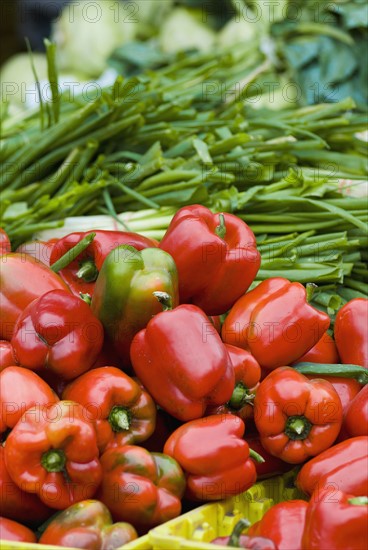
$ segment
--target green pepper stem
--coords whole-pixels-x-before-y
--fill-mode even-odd
[[[87,259],[83,261],[82,261],[80,265],[80,267],[77,273],[76,274],[78,278],[82,279],[86,282],[92,282],[96,281],[98,274],[99,273],[95,263],[92,259]]]
[[[238,521],[234,527],[229,539],[227,546],[232,547],[240,548],[240,537],[242,533],[245,529],[249,528],[251,524],[250,523],[248,519],[244,518],[243,518]]]
[[[232,395],[228,403],[231,408],[238,410],[242,407],[247,403],[252,405],[254,400],[255,394],[249,393],[249,391],[242,382],[236,384]]]
[[[49,267],[56,273],[68,266],[71,262],[75,260],[79,254],[80,254],[90,245],[94,238],[96,234],[92,232],[79,241],[74,247],[70,249],[60,258]]]
[[[368,497],[366,496],[361,496],[359,497],[355,497],[348,499],[349,504],[356,506],[359,506],[368,505]]]
[[[224,215],[223,213],[220,213],[219,216],[220,223],[219,224],[215,229],[215,233],[222,239],[224,239],[226,235],[226,227]]]
[[[79,294],[80,298],[90,306],[91,304],[92,298],[90,294],[88,293],[84,293],[80,292]]]
[[[129,410],[123,407],[119,406],[114,406],[111,410],[108,419],[112,429],[114,432],[118,432],[126,430],[127,432],[130,428],[130,424],[131,416]]]
[[[48,473],[60,472],[64,470],[66,462],[66,457],[64,451],[59,449],[51,449],[51,450],[44,452],[41,459],[41,464],[45,469]]]
[[[307,438],[312,427],[312,423],[304,416],[303,415],[299,416],[290,416],[286,423],[284,433],[292,440],[303,440]]]
[[[168,293],[160,291],[154,291],[153,294],[155,296],[162,306],[164,312],[165,311],[172,310],[172,299],[170,295]]]
[[[254,459],[257,463],[264,463],[265,461],[265,459],[258,453],[252,449],[249,449],[249,456]]]

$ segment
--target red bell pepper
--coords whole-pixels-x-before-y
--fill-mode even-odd
[[[0,515],[16,521],[38,525],[52,515],[54,511],[49,508],[39,499],[37,495],[22,491],[12,480],[7,470],[4,457],[5,451],[4,447],[0,445]]]
[[[323,549],[346,550],[366,550],[367,546],[368,522],[368,496],[356,497],[335,489],[330,488],[322,492],[313,493],[307,509],[305,525],[302,540],[302,550],[319,550]]]
[[[210,542],[213,544],[238,548],[244,548],[250,550],[278,550],[275,544],[271,539],[263,537],[249,537],[251,536],[241,534],[244,529],[248,528],[250,524],[248,520],[244,519],[240,519],[236,524],[230,536],[224,536],[215,538]]]
[[[96,280],[103,263],[110,252],[120,245],[130,245],[139,250],[147,248],[156,247],[155,241],[133,232],[102,230],[94,230],[95,237],[88,247],[59,272],[60,276],[69,286],[74,294],[79,295],[80,293],[93,295]],[[73,248],[85,237],[90,233],[83,232],[76,232],[67,235],[55,243],[51,251],[50,261],[51,265],[61,258],[65,254]]]
[[[331,364],[340,363],[340,360],[335,342],[331,336],[326,331],[321,339],[308,351],[304,355],[300,357],[293,363],[296,364],[302,362],[308,362],[326,364]]]
[[[10,253],[0,257],[0,338],[10,340],[12,336],[16,321],[27,305],[50,290],[61,289],[69,292],[68,288],[59,276],[51,271],[48,267],[30,256],[23,254]]]
[[[332,385],[323,379],[308,380],[304,375],[289,367],[280,367],[269,374],[261,383],[257,391],[254,403],[255,423],[260,435],[261,442],[267,451],[287,462],[294,464],[303,462],[312,456],[317,455],[332,445],[341,429],[343,412],[339,397]]]
[[[27,368],[35,370],[46,367],[61,377],[67,380],[73,379],[91,368],[102,348],[103,340],[103,328],[101,323],[93,314],[90,307],[81,299],[62,290],[54,290],[45,294],[27,306],[17,321],[11,341],[18,362]]]
[[[241,493],[253,485],[256,480],[256,471],[254,463],[250,457],[257,454],[249,450],[248,444],[243,438],[245,427],[244,422],[234,415],[226,414],[224,415],[214,415],[188,422],[178,428],[169,437],[164,447],[164,453],[176,459],[186,473],[187,479],[187,489],[186,496],[192,500],[217,500]],[[261,461],[263,458],[256,456]]]
[[[0,372],[0,433],[13,428],[28,409],[36,405],[45,406],[59,401],[57,396],[48,385],[35,373],[27,369],[17,366],[11,366]]]
[[[334,336],[339,355],[343,363],[359,365],[368,369],[368,299],[362,298],[352,299],[340,309],[336,316],[334,328]]]
[[[7,469],[12,480],[24,491],[37,494],[47,506],[62,510],[74,503],[92,497],[100,484],[102,473],[97,444],[97,438],[94,427],[88,420],[88,412],[80,404],[69,401],[60,401],[46,407],[37,405],[27,410],[7,438],[5,449],[5,460]]]
[[[303,465],[296,479],[296,485],[306,494],[311,495],[317,486],[323,488],[330,482],[337,489],[359,496],[363,496],[367,494],[367,475],[368,437],[364,436],[348,439],[333,446],[326,450]]]
[[[131,378],[120,370],[114,367],[102,367],[90,371],[79,377],[66,387],[63,394],[63,399],[79,402],[88,409],[90,421],[94,423],[96,429],[98,445],[100,452],[111,446],[118,446],[143,442],[153,433],[155,427],[156,411],[156,406],[149,394],[145,391]]]
[[[366,385],[355,396],[351,401],[346,410],[343,425],[351,437],[362,436],[368,436],[368,385]]]
[[[8,236],[6,232],[1,228],[0,229],[0,255],[10,253],[11,251],[11,244]]]
[[[293,368],[310,379],[317,378],[323,378],[332,384],[339,396],[342,406],[344,415],[349,404],[359,392],[362,385],[368,384],[368,370],[363,367],[357,365],[339,364],[333,364],[311,363],[307,362],[305,363],[299,363]]]
[[[10,342],[6,340],[0,340],[0,372],[4,369],[10,366],[16,365],[18,363],[17,362],[14,355],[14,351],[12,346]]]
[[[27,527],[15,521],[2,517],[0,517],[0,540],[5,541],[25,542],[30,543],[36,543],[37,540],[35,534]],[[0,544],[4,549],[7,545]]]
[[[253,356],[247,351],[229,344],[224,344],[227,350],[234,370],[235,378],[235,387],[232,395],[229,401],[222,405],[206,407],[206,415],[230,413],[240,417],[243,421],[253,417],[253,401],[261,375],[261,370],[260,366]]]
[[[27,242],[22,244],[16,249],[16,253],[29,255],[41,262],[50,268],[50,263],[51,251],[55,243],[59,240],[55,238],[47,241],[40,241],[36,240]]]
[[[61,512],[48,524],[39,541],[40,544],[96,550],[114,550],[137,538],[137,533],[133,526],[128,523],[117,523],[113,524],[110,512],[104,504],[96,500],[84,500],[69,507],[65,510]]]
[[[179,420],[186,421],[204,416],[207,405],[223,404],[231,397],[234,387],[234,372],[228,352],[219,335],[203,311],[194,305],[181,305],[176,308],[159,313],[150,320],[145,328],[134,337],[130,350],[131,361],[136,374],[158,405]]]
[[[283,278],[271,278],[259,284],[256,288],[242,296],[234,305],[225,320],[222,329],[222,335],[223,341],[249,350],[262,367],[267,370],[290,364],[303,355],[317,343],[329,327],[330,319],[328,315],[316,309],[307,303],[307,293],[305,287],[299,283],[293,283]]]
[[[361,386],[358,381],[352,378],[346,378],[335,376],[331,376],[319,375],[318,374],[318,378],[322,378],[332,384],[338,395],[340,399],[342,407],[343,414],[345,414],[347,407],[359,392],[361,388]],[[309,380],[317,378],[317,375],[305,375]]]
[[[255,278],[260,266],[261,258],[256,246],[256,240],[254,234],[244,221],[231,214],[214,214],[206,207],[199,205],[192,205],[180,209],[173,218],[159,246],[173,257],[177,266],[179,277],[179,294],[181,303],[192,303],[200,307],[209,315],[217,315],[225,313],[234,303],[249,287]]]
[[[130,445],[108,449],[101,457],[101,462],[103,470],[103,479],[97,496],[109,509],[115,521],[126,521],[133,524],[138,529],[149,528],[162,523],[181,514],[181,500],[185,487],[185,480],[184,475],[178,463],[170,457],[160,453],[150,453],[141,447]]]
[[[301,550],[301,546],[303,533],[308,505],[308,503],[303,500],[296,499],[296,500],[285,501],[274,505],[268,510],[260,521],[252,525],[247,532],[250,537],[258,536],[271,538],[274,542],[279,550]]]

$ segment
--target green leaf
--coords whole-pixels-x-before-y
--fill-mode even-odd
[[[319,39],[319,61],[321,69],[321,82],[328,84],[336,84],[342,82],[350,77],[354,73],[358,66],[358,61],[354,54],[354,50],[348,45],[327,37],[321,36]]]
[[[348,29],[357,28],[368,28],[368,6],[365,0],[360,3],[350,1],[344,4],[330,3],[329,9],[342,16],[344,26]]]

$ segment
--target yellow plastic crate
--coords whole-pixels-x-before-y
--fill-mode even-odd
[[[306,499],[306,496],[297,489],[291,486],[294,475],[290,473],[282,476],[267,479],[256,484],[247,491],[224,501],[203,505],[198,508],[180,516],[151,530],[148,535],[153,550],[175,550],[179,549],[202,550],[226,550],[227,546],[211,545],[210,541],[219,536],[229,536],[233,528],[239,519],[246,517],[252,524],[261,519],[271,506],[282,501],[296,499]]]

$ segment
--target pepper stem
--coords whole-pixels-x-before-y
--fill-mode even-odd
[[[240,537],[243,531],[248,528],[251,525],[247,518],[243,518],[238,521],[234,527],[229,539],[227,546],[232,547],[240,548]]]
[[[96,280],[99,273],[97,268],[96,265],[92,259],[89,259],[85,260],[80,263],[80,267],[76,275],[78,278],[82,279],[86,282],[93,282]]]
[[[366,496],[361,496],[359,497],[355,497],[348,499],[349,504],[356,506],[359,506],[368,505],[368,497]]]
[[[258,453],[252,449],[249,449],[249,456],[254,459],[257,463],[264,463],[265,461],[265,459]]]
[[[220,213],[219,216],[220,223],[219,224],[215,229],[215,233],[222,239],[224,239],[226,235],[226,227],[224,215],[223,213]]]
[[[168,293],[160,291],[154,291],[153,294],[161,304],[164,312],[165,311],[172,310],[172,299],[170,295]]]
[[[130,424],[131,416],[129,410],[123,407],[119,406],[114,406],[111,410],[108,419],[112,429],[114,432],[118,432],[126,430],[127,432],[130,428]]]
[[[60,472],[64,470],[66,462],[66,457],[64,451],[59,449],[51,449],[51,450],[44,452],[41,459],[41,464],[47,472]]]
[[[241,409],[246,403],[253,404],[253,400],[256,394],[249,393],[249,390],[245,387],[243,383],[238,382],[235,387],[232,395],[228,403],[229,406],[234,409],[237,410]]]
[[[70,249],[60,258],[50,266],[51,270],[57,273],[62,269],[66,267],[80,255],[91,243],[96,235],[94,232],[92,232],[79,241],[75,246]]]
[[[79,294],[80,298],[90,306],[92,301],[92,298],[90,294],[88,293],[84,293],[80,292]]]
[[[307,438],[312,427],[312,423],[304,416],[290,416],[287,421],[285,427],[284,433],[292,440],[303,440]]]

